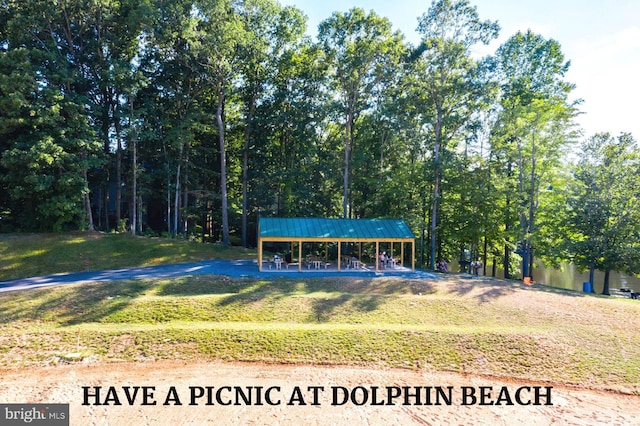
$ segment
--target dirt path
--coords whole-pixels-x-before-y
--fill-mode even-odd
[[[541,385],[539,403],[547,402],[545,384],[508,381],[437,372],[384,369],[306,366],[284,366],[232,363],[153,362],[155,363],[72,365],[0,371],[0,403],[70,403],[70,425],[199,425],[203,424],[318,425],[370,425],[413,424],[443,425],[447,424],[508,425],[640,425],[640,397],[554,386],[549,397],[552,405],[518,405],[516,396],[517,390],[526,385],[519,394],[521,403],[535,402],[534,388]],[[128,404],[125,386],[148,386],[148,405],[143,405],[143,389],[139,388],[132,406]],[[415,387],[420,387],[421,405],[415,405],[416,397],[408,397],[412,405],[402,405],[405,385],[415,394]],[[250,404],[238,397],[238,405],[234,404],[234,386],[242,390],[250,400]],[[375,405],[389,402],[387,391],[403,393],[393,400],[395,405]],[[356,400],[340,404],[345,400],[343,388],[354,393]],[[484,402],[491,405],[480,405],[480,391],[484,385],[487,396]],[[90,405],[83,407],[84,387],[89,387],[87,398]],[[475,392],[476,405],[470,395],[463,399],[463,392]],[[363,389],[367,389],[369,400],[363,405]],[[317,388],[315,405],[313,386]],[[115,407],[116,398],[122,405]],[[508,398],[514,405],[507,406]],[[374,400],[373,387],[377,387]]]

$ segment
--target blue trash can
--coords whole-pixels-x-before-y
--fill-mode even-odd
[[[587,293],[591,293],[592,291],[592,284],[589,282],[583,282],[583,292]]]

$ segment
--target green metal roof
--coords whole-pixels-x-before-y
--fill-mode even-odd
[[[415,239],[414,235],[405,222],[400,219],[337,219],[315,218],[259,218],[259,238],[278,238],[285,237],[295,239],[351,239],[355,240],[364,239],[376,240],[381,239]]]

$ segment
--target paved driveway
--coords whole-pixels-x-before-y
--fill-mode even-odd
[[[365,277],[388,276],[395,276],[413,279],[436,279],[438,275],[420,270],[412,271],[406,268],[391,269],[377,273],[372,270],[362,270],[344,269],[339,272],[335,270],[310,270],[304,269],[301,273],[296,269],[269,270],[259,271],[256,260],[209,260],[199,262],[142,267],[60,274],[38,277],[32,277],[8,281],[0,281],[0,292],[22,290],[61,285],[134,279],[164,278],[191,275],[223,275],[233,277],[250,277],[263,278],[286,277],[321,277],[332,276],[337,277],[352,276]]]

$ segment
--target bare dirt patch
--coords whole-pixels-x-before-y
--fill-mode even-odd
[[[70,403],[71,425],[144,425],[267,424],[290,425],[361,424],[388,425],[392,424],[537,425],[559,424],[564,425],[640,425],[640,397],[539,383],[489,378],[443,372],[327,366],[267,365],[254,363],[191,362],[161,361],[148,363],[75,364],[1,371],[0,403]],[[515,400],[515,393],[521,386],[553,386],[550,398],[553,405],[518,405]],[[386,401],[386,388],[406,386],[415,394],[415,386],[423,387],[421,405],[402,405],[402,397],[393,400],[395,405],[373,405]],[[251,396],[251,403],[221,405],[216,401],[215,392],[223,386],[240,387]],[[109,405],[95,405],[96,397],[88,398],[91,405],[83,406],[83,386],[101,387],[99,400],[104,403],[109,394],[109,387],[114,386],[121,405],[115,407],[112,393]],[[123,390],[124,386],[152,386],[154,405],[142,405],[142,390],[130,406]],[[491,387],[485,402],[493,405],[480,405],[480,397],[475,404],[463,405],[462,387],[473,387],[478,398],[481,386]],[[342,405],[330,405],[344,400],[342,390],[337,391],[337,400],[333,399],[332,387],[342,387],[351,391],[361,386],[369,391],[369,401],[363,404],[362,389],[356,390],[356,403],[350,401]],[[501,388],[505,387],[515,405],[496,404]],[[444,390],[452,386],[450,405],[434,390],[438,385]],[[204,388],[206,393],[191,404],[191,389]],[[521,402],[534,401],[534,391],[521,391]],[[222,402],[232,402],[232,390],[224,389],[220,394]],[[312,386],[322,387],[314,406]],[[212,387],[212,406],[207,403],[206,386]],[[273,405],[265,403],[267,388],[273,388],[270,395]],[[372,387],[378,387],[378,395],[374,401]],[[164,405],[168,395],[172,396],[168,405]],[[263,396],[257,400],[258,388]],[[176,405],[176,394],[182,405]],[[427,392],[431,400],[427,406]]]

